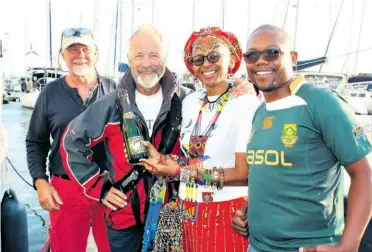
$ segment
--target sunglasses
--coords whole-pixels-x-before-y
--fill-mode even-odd
[[[64,30],[62,33],[62,37],[70,37],[84,35],[88,35],[88,34],[92,36],[91,30],[87,28],[71,28]]]
[[[252,64],[257,62],[261,56],[262,55],[264,60],[267,61],[273,61],[277,60],[282,52],[281,49],[275,48],[271,48],[263,51],[257,51],[247,52],[243,54],[244,59],[247,64]]]
[[[211,63],[215,63],[218,62],[221,56],[221,55],[216,52],[210,52],[208,55],[204,56],[199,55],[191,58],[191,63],[196,66],[202,66],[204,62],[205,58]]]

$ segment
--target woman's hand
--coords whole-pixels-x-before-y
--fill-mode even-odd
[[[252,83],[248,81],[242,81],[241,79],[237,78],[235,78],[235,88],[233,88],[232,93],[235,97],[237,97],[241,96],[245,94],[250,94],[257,95],[255,91]]]
[[[153,159],[160,160],[160,157],[161,155],[157,150],[150,142],[146,141],[143,142],[144,145],[147,149],[149,157],[149,159]],[[127,150],[124,142],[124,149],[125,159],[126,157],[128,164],[129,162],[127,152]]]
[[[147,170],[151,173],[158,176],[169,175],[174,175],[179,168],[179,164],[175,161],[170,159],[165,159],[165,157],[160,154],[152,144],[148,142],[144,142],[149,154],[149,158],[147,159],[141,159],[140,162],[145,168]]]
[[[144,165],[145,169],[149,171],[151,173],[157,176],[175,175],[178,169],[179,169],[179,165],[177,162],[170,159],[166,159],[164,162],[160,163],[159,164],[159,160],[149,159],[142,159],[141,158],[140,163]]]
[[[161,155],[158,151],[150,142],[146,141],[143,142],[144,145],[147,149],[149,157],[149,159],[153,159],[160,160],[161,156]]]

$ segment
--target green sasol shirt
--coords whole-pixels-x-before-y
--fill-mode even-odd
[[[308,83],[303,83],[302,79],[298,78],[291,85],[292,95],[277,101],[269,103],[263,103],[258,109],[254,117],[251,138],[247,146],[246,159],[249,165],[249,203],[248,220],[250,232],[250,243],[256,250],[264,252],[297,251],[300,247],[334,243],[338,242],[342,234],[344,226],[343,209],[343,190],[342,167],[351,164],[367,155],[371,150],[371,145],[348,105],[328,89],[320,88]]]

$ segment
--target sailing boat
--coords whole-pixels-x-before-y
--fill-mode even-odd
[[[59,68],[52,68],[52,51],[51,18],[51,1],[49,1],[49,12],[48,16],[49,20],[49,34],[50,60],[50,67],[28,67],[27,72],[26,82],[28,89],[20,96],[20,100],[22,107],[29,108],[33,109],[35,105],[37,99],[42,89],[50,82],[62,76]],[[32,42],[30,45],[30,50],[24,55],[30,57],[38,54],[32,47]],[[31,59],[31,65],[33,63]]]
[[[366,93],[362,93],[351,90],[344,91],[344,89],[350,87],[347,83],[347,75],[340,73],[332,73],[322,72],[322,69],[328,58],[328,52],[333,38],[334,32],[336,28],[344,2],[341,2],[336,19],[333,26],[325,51],[324,56],[319,58],[298,62],[297,66],[294,67],[296,74],[304,76],[305,80],[323,88],[327,88],[337,93],[345,99],[353,110],[355,114],[360,115],[366,115],[372,113],[372,104],[371,95]],[[297,0],[296,11],[295,34],[295,38],[294,45],[296,41],[297,22],[299,7],[299,0]],[[314,71],[308,72],[302,70],[315,66],[320,65],[318,73]]]
[[[35,105],[37,99],[42,89],[50,82],[62,76],[58,68],[48,68],[42,67],[40,68],[29,68],[27,72],[27,78],[29,81],[26,85],[31,88],[29,89],[20,96],[20,100],[22,107],[29,108],[33,109]]]

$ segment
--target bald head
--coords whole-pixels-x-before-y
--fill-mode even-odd
[[[254,38],[260,34],[264,33],[268,33],[272,34],[281,45],[281,48],[284,48],[288,50],[288,51],[292,51],[293,49],[292,41],[289,34],[283,29],[279,27],[273,25],[267,24],[260,26],[253,31],[250,35],[248,39],[247,46],[248,49],[251,43],[253,38]]]
[[[129,41],[129,57],[130,55],[132,50],[135,45],[135,44],[139,43],[142,39],[147,38],[151,40],[151,42],[155,43],[159,45],[161,50],[161,56],[164,57],[166,56],[166,45],[162,35],[153,25],[147,24],[143,24],[145,25],[140,25],[137,29],[132,35]]]
[[[297,53],[293,51],[291,40],[289,34],[281,28],[271,25],[263,25],[254,30],[249,37],[247,44],[247,52],[245,56],[247,72],[250,79],[256,87],[265,93],[270,93],[283,88],[287,91],[288,83],[290,83],[294,76],[293,67],[297,61]]]

